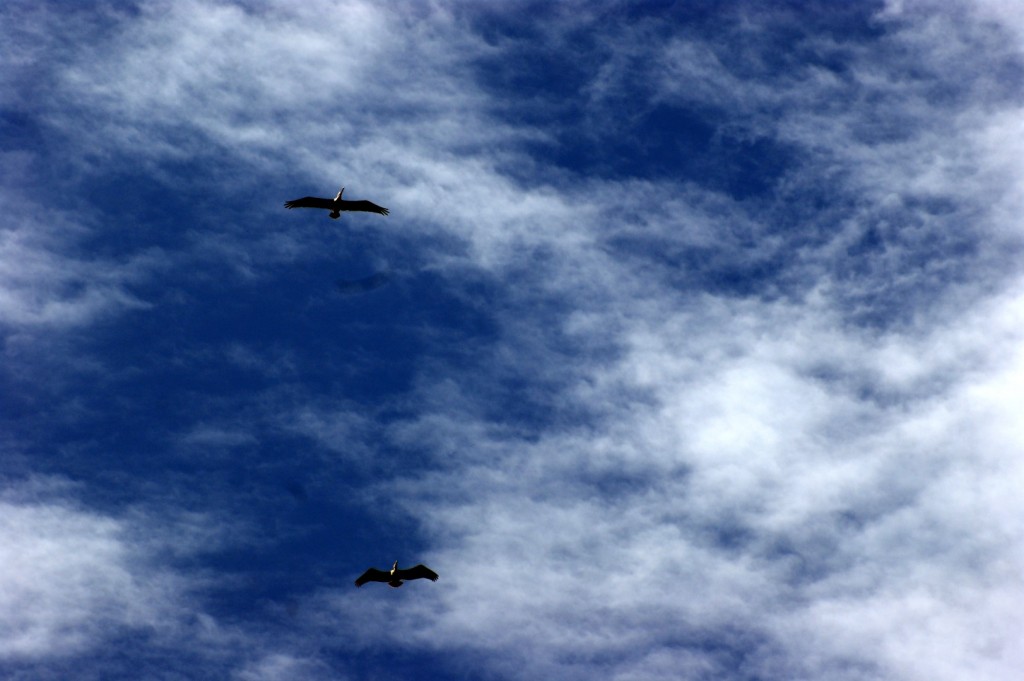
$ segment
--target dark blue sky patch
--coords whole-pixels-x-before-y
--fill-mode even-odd
[[[31,386],[10,377],[12,390],[8,426],[31,442],[34,469],[88,483],[105,505],[131,504],[149,493],[148,482],[137,488],[124,480],[161,480],[173,489],[191,476],[209,479],[214,497],[219,488],[249,484],[247,476],[232,478],[240,459],[256,467],[294,458],[298,470],[285,467],[281,475],[294,477],[303,468],[315,467],[312,442],[283,436],[267,407],[288,407],[292,399],[324,400],[359,408],[372,422],[378,409],[408,392],[420,361],[458,362],[470,347],[495,334],[481,301],[450,296],[451,282],[428,274],[408,275],[403,283],[369,298],[344,299],[332,294],[335,267],[326,262],[303,267],[288,275],[289,285],[283,289],[276,278],[245,284],[225,282],[215,276],[161,282],[176,291],[175,295],[153,295],[154,308],[133,313],[130,325],[120,321],[98,326],[80,339],[76,352],[107,367],[106,376],[67,374],[54,395],[47,385]],[[207,457],[183,457],[167,440],[182,439],[199,426],[227,430],[253,439],[233,447],[185,443],[185,449],[210,452]],[[253,352],[254,367],[229,360],[235,348]]]
[[[44,142],[45,129],[36,118],[23,111],[8,109],[0,109],[0,137],[4,142],[4,153],[29,150],[35,152]]]
[[[527,142],[526,146],[535,162],[552,164],[570,172],[592,178],[664,180],[693,183],[743,199],[769,192],[794,161],[794,152],[789,146],[767,138],[744,139],[723,131],[721,123],[728,120],[728,113],[719,110],[668,104],[647,105],[644,91],[638,89],[628,101],[617,102],[614,109],[596,111],[583,109],[547,112],[553,119],[544,123],[557,126],[561,132],[551,140]]]
[[[313,498],[299,504],[275,503],[273,498],[254,499],[250,511],[257,511],[262,520],[257,527],[259,539],[257,544],[247,542],[203,558],[196,566],[231,575],[232,579],[211,588],[205,605],[209,613],[221,619],[242,624],[265,617],[270,609],[292,607],[320,591],[338,589],[344,594],[355,594],[354,580],[369,566],[388,569],[396,558],[404,566],[425,561],[426,545],[422,539],[421,528],[397,510],[374,513],[374,506],[367,507],[352,487],[338,486],[328,494],[326,487]]]
[[[386,272],[375,272],[375,273],[355,279],[339,279],[334,283],[340,295],[346,296],[366,294],[385,286],[393,280],[393,274]]]
[[[487,14],[484,33],[497,43],[523,44],[523,50],[510,50],[515,57],[480,61],[477,78],[485,89],[492,88],[495,94],[514,92],[499,99],[504,105],[493,113],[502,120],[558,129],[560,133],[549,141],[527,143],[534,158],[590,177],[688,180],[740,198],[768,193],[795,160],[795,149],[771,138],[735,134],[749,128],[748,113],[693,103],[682,105],[652,100],[651,76],[653,53],[617,56],[627,69],[614,88],[595,103],[585,89],[612,55],[616,41],[627,30],[637,30],[652,43],[668,39],[677,31],[680,37],[699,32],[703,22],[711,18],[716,32],[735,31],[736,46],[716,54],[738,79],[754,83],[786,78],[793,68],[806,69],[809,63],[842,74],[849,58],[840,48],[824,51],[808,39],[828,29],[839,43],[855,39],[877,39],[881,33],[871,24],[869,8],[837,13],[834,7],[805,8],[772,19],[765,30],[751,36],[739,30],[745,10],[719,10],[710,18],[699,2],[694,6],[674,4],[671,13],[683,15],[679,22],[651,21],[631,7],[605,11],[590,31],[552,42],[534,24],[504,23]]]
[[[598,129],[567,125],[567,132],[548,153],[552,161],[563,167],[582,174],[610,179],[638,179],[689,182],[742,199],[769,191],[791,162],[791,153],[785,147],[766,138],[747,141],[721,133],[717,123],[721,118],[716,111],[663,104],[634,113],[618,112],[615,119]],[[584,130],[586,134],[581,135],[572,130]]]
[[[425,674],[429,674],[430,678],[460,680],[471,680],[475,672],[467,670],[463,661],[463,653],[454,654],[450,652],[389,646],[386,650],[370,648],[364,648],[354,652],[344,648],[335,654],[339,668],[343,668],[357,679],[380,679],[384,681],[396,681],[421,677]]]

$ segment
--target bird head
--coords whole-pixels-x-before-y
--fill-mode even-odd
[[[393,575],[397,571],[398,561],[396,560],[393,564],[393,566],[391,570],[391,575]]]
[[[338,201],[342,200],[342,195],[344,191],[345,187],[342,187],[334,199],[334,201]]]

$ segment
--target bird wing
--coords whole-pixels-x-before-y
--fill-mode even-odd
[[[360,211],[378,213],[386,216],[390,213],[388,209],[377,205],[367,200],[358,200],[354,201],[342,200],[341,206],[341,210],[350,211]]]
[[[366,583],[371,581],[378,582],[388,582],[392,579],[390,573],[374,568],[368,568],[355,582],[355,586],[360,587]]]
[[[413,567],[405,569],[400,569],[395,572],[395,576],[404,580],[409,580],[423,578],[427,578],[433,581],[437,581],[439,575],[424,565],[420,564]]]
[[[308,196],[302,198],[288,201],[284,204],[288,209],[297,208],[319,208],[333,210],[335,205],[331,199]]]

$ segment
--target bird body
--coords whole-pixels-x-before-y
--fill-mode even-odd
[[[357,588],[370,581],[386,583],[393,588],[401,587],[404,581],[415,579],[426,578],[436,582],[439,576],[429,568],[424,565],[420,564],[410,568],[398,569],[398,561],[395,561],[390,571],[383,571],[372,567],[368,569],[354,582]]]
[[[329,199],[309,196],[294,200],[286,201],[284,205],[289,209],[296,208],[317,208],[329,210],[331,219],[339,219],[341,211],[357,211],[378,213],[385,216],[389,214],[389,209],[377,205],[367,200],[350,201],[342,198],[344,188],[343,186],[334,199]]]

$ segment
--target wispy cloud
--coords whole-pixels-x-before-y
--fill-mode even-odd
[[[72,217],[60,212],[44,211],[37,206],[15,206],[13,196],[6,198],[8,223],[0,235],[0,314],[7,329],[65,327],[87,324],[104,315],[121,311],[146,308],[149,304],[132,293],[130,284],[144,280],[160,268],[161,254],[156,250],[140,253],[118,261],[74,253],[74,244],[87,229]]]
[[[85,652],[129,630],[164,631],[172,628],[187,610],[189,584],[171,570],[161,568],[145,545],[153,539],[144,540],[132,522],[69,506],[54,484],[42,484],[47,500],[38,499],[40,482],[7,488],[3,505],[2,577],[3,644],[0,655],[7,660],[73,656]]]
[[[140,170],[177,211],[178,229],[156,210],[114,255],[89,252],[115,202],[82,196],[86,218],[60,217],[44,229],[38,202],[4,238],[2,313],[19,329],[78,329],[123,309],[165,314],[171,302],[132,291],[161,275],[186,292],[212,331],[174,307],[175,334],[131,368],[140,384],[158,378],[176,406],[165,441],[153,436],[151,478],[126,465],[139,486],[170,485],[132,514],[90,511],[67,495],[7,501],[8,594],[50,605],[33,612],[9,608],[10,656],[82,655],[116,632],[178,622],[172,646],[241,679],[330,678],[381,647],[504,678],[1013,678],[1024,663],[1013,635],[1020,627],[1022,434],[1014,408],[1022,399],[1019,143],[1021,57],[1016,17],[984,4],[895,3],[842,17],[736,8],[689,29],[619,4],[549,11],[542,25],[471,5],[380,7],[359,2],[260,7],[194,2],[108,13],[82,27],[90,39],[46,48],[55,87],[34,105],[67,150],[73,196],[101,157]],[[358,592],[319,562],[300,573],[319,580],[295,590],[286,627],[271,595],[250,625],[207,611],[200,568],[157,565],[164,549],[139,545],[155,506],[177,503],[204,509],[193,530],[216,534],[218,513],[280,516],[280,533],[246,539],[261,558],[321,524],[347,531],[319,550],[346,565],[423,559],[442,575],[438,584]],[[414,279],[330,309],[321,299],[283,302],[270,293],[325,261],[327,250],[352,244],[431,277],[425,293]],[[353,182],[393,214],[376,222],[290,222],[279,201]],[[422,556],[363,556],[349,535],[378,533],[402,513],[423,546]],[[292,499],[260,507],[282,471],[313,481]],[[380,524],[303,516],[341,507],[343,494]],[[181,483],[212,449],[220,452],[209,485]],[[256,558],[237,570],[268,591],[280,565],[259,573]],[[41,60],[23,34],[17,48],[23,75]],[[249,311],[210,311],[219,302],[244,291]],[[433,292],[450,303],[434,316],[420,308]],[[232,391],[228,370],[247,375]],[[219,314],[247,328],[226,331]],[[51,34],[72,35],[57,17]]]
[[[641,382],[657,396],[655,408],[610,409],[599,427],[544,437],[534,445],[494,435],[470,419],[426,420],[450,473],[403,481],[383,496],[409,505],[438,547],[430,559],[454,584],[418,611],[399,606],[409,627],[396,634],[397,642],[424,628],[423,644],[477,647],[527,666],[525,674],[591,674],[607,665],[628,676],[648,667],[644,658],[678,658],[683,668],[695,659],[720,672],[740,659],[758,674],[824,674],[853,679],[866,668],[887,678],[911,678],[944,630],[960,641],[930,671],[953,679],[967,672],[986,645],[1002,651],[987,664],[992,673],[1007,675],[1015,658],[1006,635],[1021,623],[1001,599],[1016,601],[1013,573],[1022,540],[1011,519],[1019,510],[1012,494],[1021,477],[1015,433],[1006,431],[1015,399],[1005,392],[1019,375],[1019,295],[1014,293],[955,328],[886,352],[937,358],[918,363],[918,379],[927,383],[948,373],[947,348],[960,348],[959,364],[975,369],[937,390],[878,403],[867,386],[858,390],[810,371],[832,353],[831,330],[812,321],[759,316],[749,329],[731,328],[735,351],[698,363],[689,358],[693,347],[721,346],[721,325],[690,323],[681,345],[632,352],[605,389],[616,394]],[[984,358],[962,337],[983,320],[995,338]],[[850,365],[871,366],[873,347],[841,353]],[[926,634],[911,622],[927,616]],[[735,650],[721,650],[732,635]],[[860,660],[845,670],[839,660]]]

